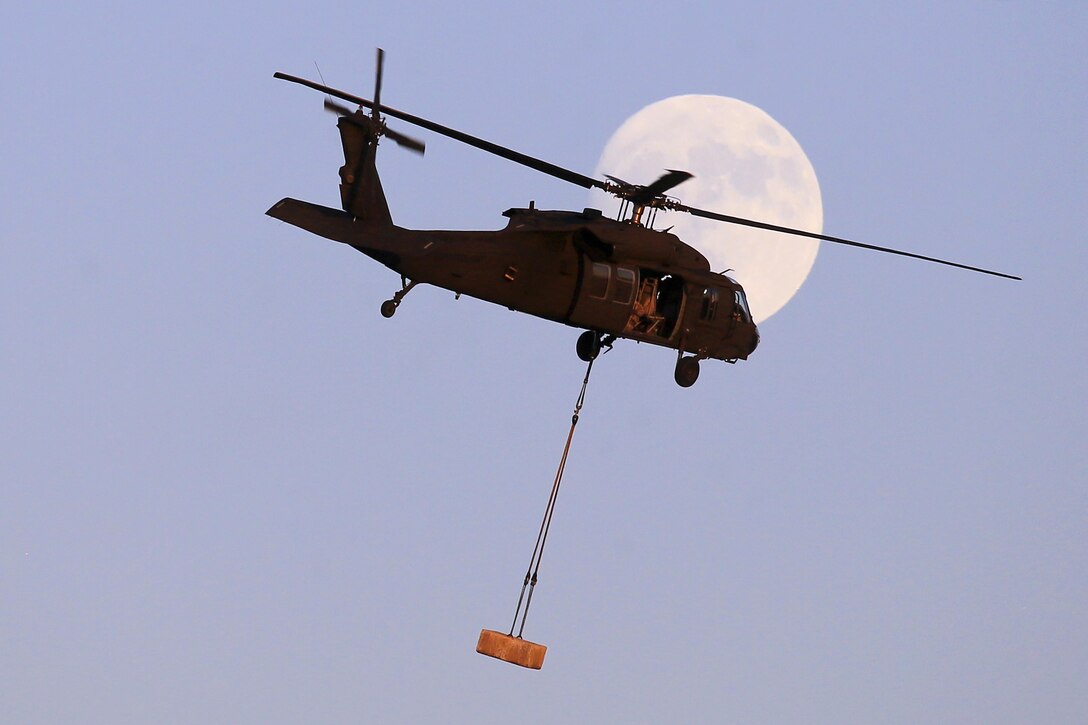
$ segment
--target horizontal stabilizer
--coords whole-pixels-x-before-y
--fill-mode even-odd
[[[344,211],[290,198],[284,198],[271,207],[266,213],[270,216],[331,240],[349,244],[352,238],[358,235],[352,215]]]

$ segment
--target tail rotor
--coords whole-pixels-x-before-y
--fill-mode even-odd
[[[382,108],[380,103],[384,61],[384,50],[378,47],[377,56],[374,100],[370,107],[370,112],[369,116],[363,112],[363,105],[359,106],[358,110],[354,111],[326,96],[323,106],[326,110],[346,119],[370,132],[376,137],[386,136],[402,147],[421,155],[425,153],[425,146],[424,142],[388,128],[385,120],[381,115]]]

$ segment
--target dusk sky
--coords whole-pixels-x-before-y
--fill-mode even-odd
[[[0,722],[197,723],[397,722],[1084,723],[1088,717],[1088,287],[1081,278],[1088,267],[1088,5],[1076,2],[852,3],[465,3],[214,3],[6,4],[1,11],[0,211]],[[579,331],[428,286],[414,290],[391,321],[377,311],[400,285],[397,275],[348,247],[310,235],[263,214],[285,195],[337,207],[341,141],[318,92],[273,79],[275,70],[314,78],[369,98],[377,45],[387,50],[382,102],[590,175],[611,133],[644,105],[687,92],[735,97],[767,111],[799,141],[820,180],[825,232],[1024,276],[1021,283],[855,249],[823,247],[799,295],[761,327],[760,349],[738,365],[708,361],[690,390],[673,383],[674,352],[623,341],[595,364],[525,634],[550,649],[539,673],[474,653],[480,628],[508,629],[585,368],[573,349]],[[417,229],[499,229],[510,206],[582,210],[586,191],[430,133],[390,122],[428,143],[424,158],[383,143],[377,161],[395,223]]]

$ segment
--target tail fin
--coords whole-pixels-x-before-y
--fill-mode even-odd
[[[352,116],[340,116],[337,123],[341,137],[346,162],[339,170],[341,181],[340,188],[343,209],[364,223],[387,227],[392,225],[391,215],[377,171],[375,159],[378,137],[373,129],[370,118],[357,110]]]

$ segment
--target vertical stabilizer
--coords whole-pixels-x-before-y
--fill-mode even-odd
[[[357,110],[354,114],[341,116],[337,123],[341,136],[345,159],[345,164],[340,168],[342,208],[364,223],[381,226],[393,226],[385,195],[377,172],[375,160],[378,136],[374,131],[371,118]]]

